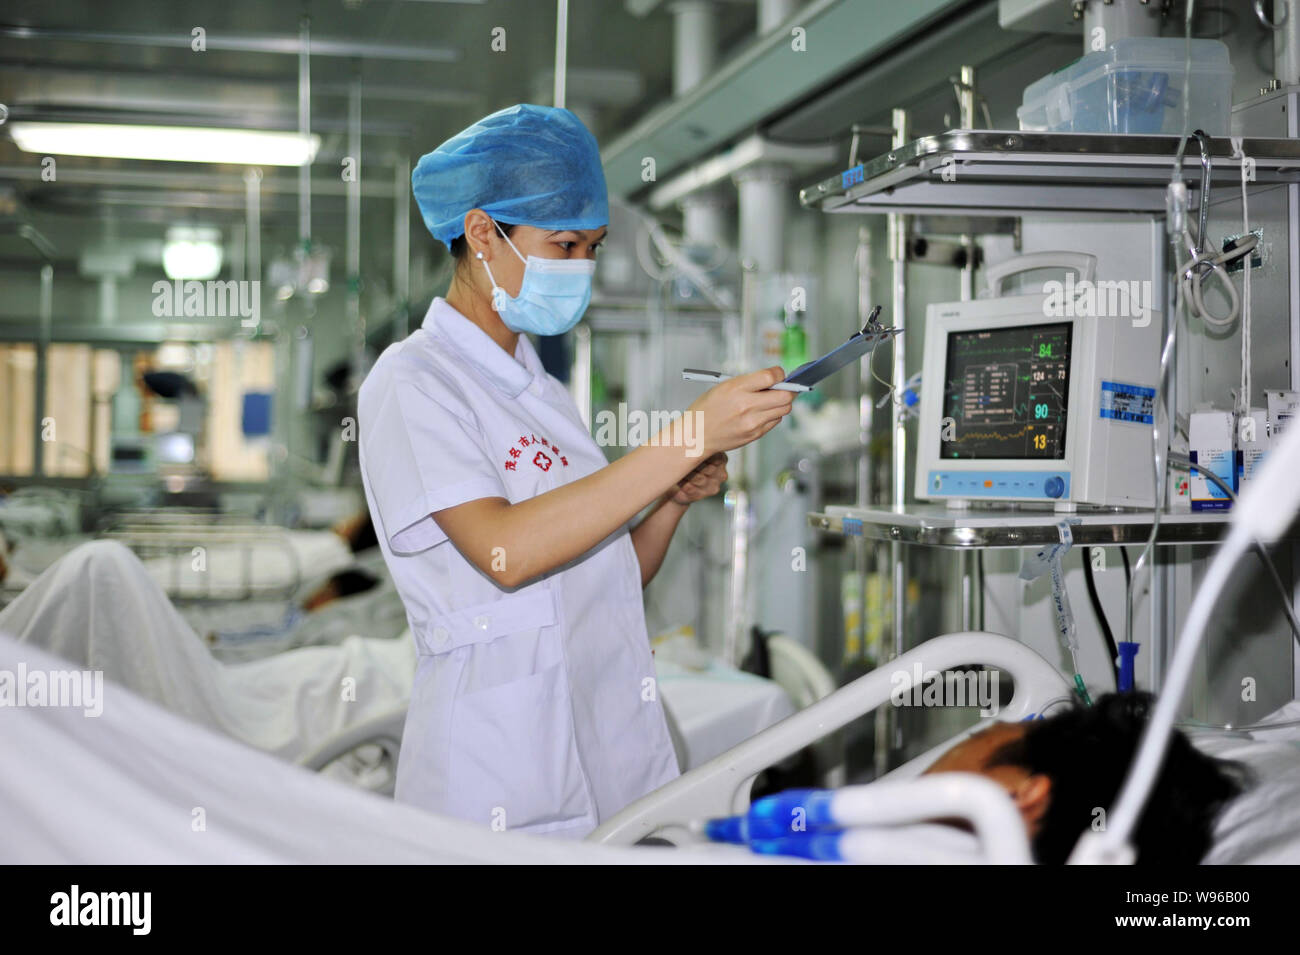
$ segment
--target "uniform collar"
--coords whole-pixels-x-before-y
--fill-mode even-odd
[[[432,302],[423,322],[423,327],[443,340],[470,364],[476,368],[507,397],[514,398],[532,385],[539,387],[543,371],[540,361],[527,335],[520,333],[514,358],[510,356],[480,328],[440,297],[435,297]]]

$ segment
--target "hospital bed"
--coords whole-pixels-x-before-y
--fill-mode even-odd
[[[963,633],[934,638],[635,802],[597,829],[584,849],[515,833],[494,833],[381,801],[362,803],[307,785],[311,775],[293,777],[287,764],[265,773],[284,784],[282,793],[262,787],[263,754],[221,748],[201,727],[178,728],[173,717],[125,694],[115,702],[108,731],[93,749],[84,740],[98,724],[54,707],[0,714],[23,720],[18,732],[0,734],[0,755],[55,764],[34,783],[25,772],[0,781],[0,807],[8,818],[34,820],[4,852],[21,861],[149,861],[167,858],[279,861],[306,860],[652,862],[753,861],[741,851],[694,845],[691,823],[745,809],[756,773],[910,688],[915,674],[967,665],[993,667],[1011,676],[1015,691],[996,716],[1009,721],[1047,715],[1070,699],[1070,687],[1057,671],[1021,643],[994,634]],[[956,774],[917,778],[952,741],[912,760],[875,785],[848,789],[880,853],[872,861],[1022,861],[1028,857],[1027,839],[1009,801],[987,780]],[[1209,612],[1252,540],[1276,541],[1300,497],[1291,477],[1300,449],[1300,429],[1268,463],[1252,497],[1244,497],[1229,535],[1196,595],[1161,696],[1105,833],[1085,833],[1075,853],[1076,861],[1131,862],[1121,825],[1126,813],[1144,807],[1143,766],[1158,766],[1163,740],[1181,700]],[[1233,802],[1219,821],[1207,862],[1300,862],[1300,732],[1277,713],[1273,728],[1195,741],[1209,752],[1241,760],[1258,774],[1259,784]],[[177,839],[160,839],[148,807],[127,819],[104,819],[105,806],[135,805],[129,800],[90,800],[73,780],[87,778],[87,765],[107,787],[123,786],[164,814],[151,785],[181,791],[179,798],[191,801],[196,773],[220,796],[238,779],[241,839],[177,850]],[[921,846],[910,830],[900,839],[891,826],[949,815],[970,820],[978,836],[977,853]],[[0,662],[51,659],[0,637]],[[651,837],[684,847],[675,852],[648,848],[629,856],[617,850]],[[79,830],[85,843],[63,840],[58,820]],[[272,829],[242,817],[261,808],[272,818]],[[161,740],[175,744],[169,760],[149,747]],[[189,761],[188,754],[214,752],[214,763]],[[214,766],[248,774],[213,777]],[[154,851],[133,859],[133,844]],[[364,844],[347,842],[353,832],[365,835]],[[277,847],[262,851],[259,835]]]
[[[350,563],[352,554],[338,536],[328,531],[299,531],[249,520],[205,508],[168,508],[122,511],[112,514],[101,523],[100,537],[124,544],[139,556],[172,600],[199,603],[287,600],[296,594],[309,576],[327,573]]]
[[[17,489],[6,495],[0,496],[0,531],[11,538],[20,539],[30,537],[55,537],[75,534],[81,531],[82,498],[78,492],[57,488],[32,486]]]
[[[0,846],[0,863],[154,864],[177,863],[262,863],[769,864],[793,861],[756,856],[742,848],[718,845],[683,849],[625,848],[494,830],[389,801],[302,770],[179,717],[119,687],[98,719],[89,719],[71,706],[0,709],[0,764],[25,766],[27,771],[0,775],[0,817],[13,822]],[[906,820],[940,806],[953,817],[968,819],[987,841],[1011,825],[1010,807],[993,803],[988,781],[957,776],[931,780],[902,799],[887,794],[888,811]],[[61,660],[0,635],[0,669],[59,669]],[[901,847],[892,842],[880,861]]]
[[[105,532],[103,538],[121,543],[139,556],[172,601],[208,602],[289,599],[301,586],[303,570],[299,555],[286,531],[267,527],[213,529],[208,527],[150,528],[129,527]]]
[[[11,823],[0,847],[0,863],[343,863],[768,864],[776,860],[734,846],[630,847],[612,842],[574,842],[490,829],[395,803],[303,770],[183,719],[119,687],[96,720],[71,707],[0,708],[0,764],[25,766],[25,772],[0,774],[0,816]],[[896,779],[860,788],[876,821],[874,862],[934,863],[1024,859],[1025,837],[1010,803],[986,780],[955,773],[916,779]],[[1238,759],[1247,750],[1266,748],[1277,769],[1256,789],[1228,808],[1209,862],[1297,862],[1300,857],[1300,736],[1292,727],[1269,738],[1222,739]],[[914,821],[939,816],[969,820],[978,835],[964,852],[941,840],[933,843]],[[0,669],[59,669],[62,660],[0,635]]]

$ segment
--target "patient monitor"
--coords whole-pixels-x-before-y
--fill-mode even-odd
[[[1043,502],[1068,510],[1077,505],[1152,507],[1154,495],[1151,430],[1155,411],[1162,315],[1138,282],[1092,282],[1091,264],[1080,269],[1081,279],[1046,283],[1041,293],[930,305],[926,317],[915,491],[917,498],[949,501],[952,506],[964,506],[975,500]]]

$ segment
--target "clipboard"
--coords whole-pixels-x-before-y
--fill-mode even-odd
[[[772,386],[772,390],[782,390],[798,392],[809,392],[817,383],[872,352],[876,347],[902,333],[903,329],[882,326],[876,320],[882,307],[876,306],[870,314],[864,327],[845,342],[819,358],[800,366],[788,374],[783,381]],[[696,369],[683,369],[683,379],[688,380],[716,382],[733,377],[719,372]]]

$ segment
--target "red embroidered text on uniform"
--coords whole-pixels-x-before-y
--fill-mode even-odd
[[[557,457],[563,467],[568,467],[567,456],[562,455],[559,448],[543,436],[530,433],[526,435],[520,435],[514,445],[508,449],[509,458],[503,462],[506,470],[517,471],[518,462],[522,456],[521,448],[547,449]],[[542,472],[551,470],[555,458],[541,450],[536,450],[531,462]]]

